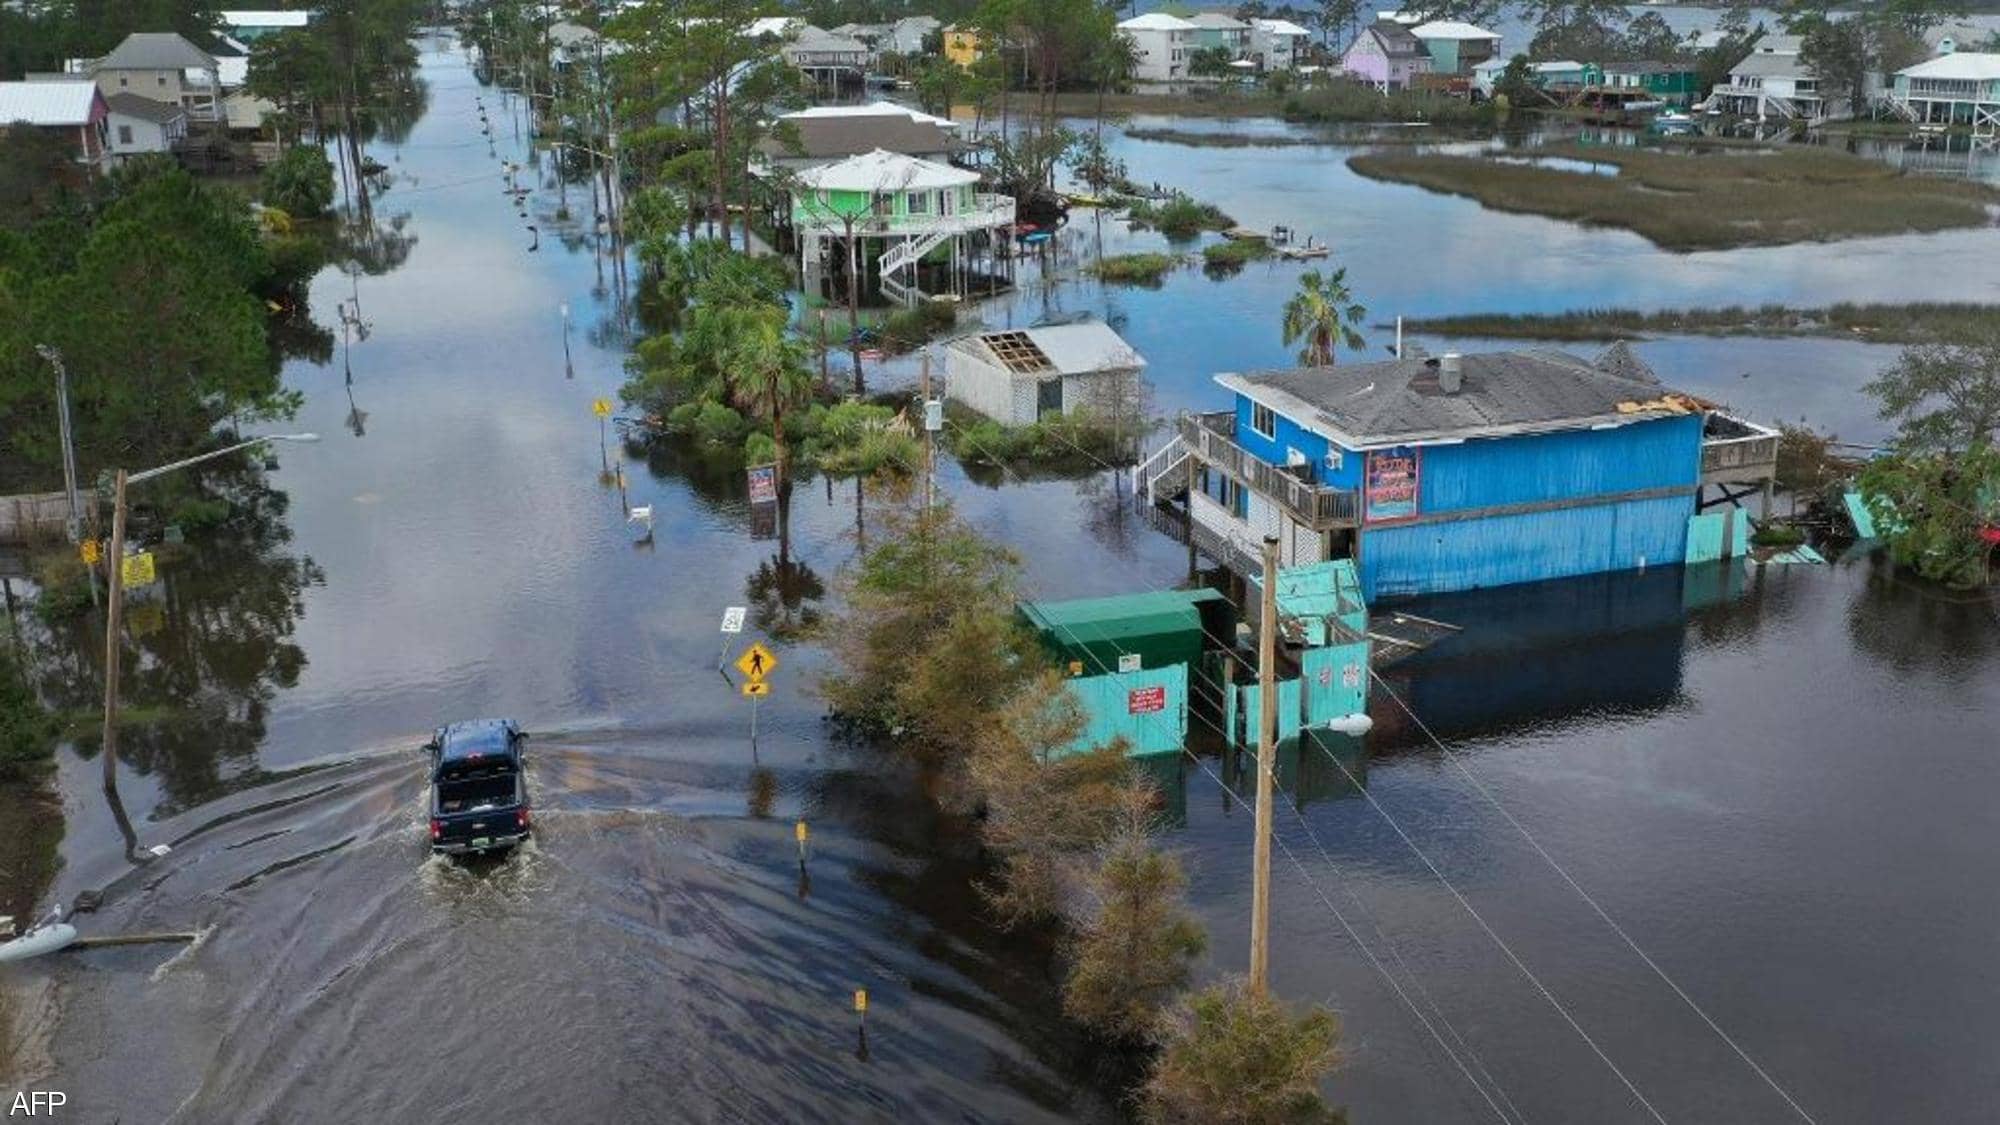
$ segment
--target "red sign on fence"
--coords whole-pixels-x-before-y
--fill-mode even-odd
[[[1166,705],[1166,690],[1163,684],[1128,691],[1128,713],[1135,715],[1162,712]]]

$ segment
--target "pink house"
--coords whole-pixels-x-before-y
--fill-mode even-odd
[[[1389,20],[1379,20],[1361,31],[1342,55],[1342,69],[1347,76],[1385,91],[1407,89],[1417,84],[1419,76],[1432,72],[1432,60],[1422,43],[1407,27]]]
[[[93,82],[73,80],[41,81],[0,82],[0,128],[23,124],[61,138],[73,146],[77,163],[95,168],[105,161],[108,107],[106,101]]]

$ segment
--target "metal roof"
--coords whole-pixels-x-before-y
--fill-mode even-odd
[[[1462,21],[1430,21],[1411,28],[1412,33],[1420,39],[1432,39],[1466,41],[1483,40],[1500,41],[1502,35]]]
[[[820,190],[842,190],[875,193],[960,186],[977,183],[979,174],[949,165],[878,149],[836,163],[801,171],[798,178],[802,186]]]
[[[1461,355],[1462,387],[1449,394],[1439,385],[1439,358],[1412,357],[1354,366],[1301,368],[1216,376],[1217,382],[1353,449],[1619,425],[1686,412],[1660,403],[1667,390],[1629,348],[1614,346],[1594,362],[1551,349]]]
[[[1914,78],[1990,81],[2000,78],[2000,54],[1968,52],[1961,51],[1939,56],[1898,71],[1899,76]]]
[[[780,120],[798,120],[814,118],[850,118],[872,116],[901,116],[934,124],[942,128],[956,130],[961,124],[947,117],[933,115],[893,102],[878,100],[860,105],[840,105],[816,106],[783,115]]]
[[[1225,13],[1212,11],[1201,11],[1189,16],[1187,20],[1200,28],[1222,30],[1246,30],[1249,24]]]
[[[167,32],[136,32],[129,35],[98,64],[98,70],[163,70],[214,69],[217,65],[215,58],[178,34]]]
[[[42,82],[0,82],[0,128],[18,121],[41,127],[77,126],[90,122],[98,92],[94,82],[58,80]]]
[[[219,14],[224,24],[231,27],[278,28],[295,28],[307,26],[312,13],[305,11],[267,10],[223,10]]]
[[[110,113],[161,124],[165,124],[186,116],[185,110],[180,105],[161,102],[128,92],[120,92],[107,96],[106,100]]]
[[[1256,18],[1251,21],[1256,29],[1270,35],[1293,36],[1309,36],[1313,33],[1296,23],[1288,20],[1271,18]]]
[[[1086,321],[1073,324],[1042,326],[982,334],[961,340],[961,347],[977,347],[986,353],[983,357],[1018,374],[1051,374],[1074,375],[1104,371],[1138,370],[1147,362],[1111,328],[1098,321]]]
[[[1201,622],[1197,606],[1206,602],[1224,600],[1221,592],[1205,587],[1191,590],[1168,590],[1051,602],[1020,603],[1019,610],[1032,626],[1066,644],[1116,640],[1167,633],[1200,632]]]
[[[1193,30],[1198,26],[1187,20],[1162,12],[1150,12],[1120,22],[1116,25],[1118,29],[1129,31],[1186,31]]]

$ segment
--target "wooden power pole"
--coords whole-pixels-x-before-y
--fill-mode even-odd
[[[1249,978],[1251,992],[1261,996],[1267,989],[1271,844],[1273,828],[1274,770],[1277,716],[1276,669],[1276,587],[1278,567],[1278,539],[1274,536],[1265,536],[1262,548],[1263,570],[1259,635],[1259,662],[1260,706],[1256,789],[1252,921]]]
[[[101,753],[103,769],[103,785],[107,792],[112,791],[116,785],[117,723],[121,654],[120,634],[124,583],[122,575],[127,511],[126,496],[127,472],[120,468],[115,475],[115,494],[111,541],[104,562],[109,588],[106,625],[105,694]]]
[[[934,460],[932,421],[931,355],[927,349],[921,357],[920,376],[920,395],[923,411],[923,459],[924,505],[927,513],[934,505],[934,486],[933,482]]]

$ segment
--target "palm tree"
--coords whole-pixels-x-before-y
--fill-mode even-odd
[[[777,453],[777,478],[781,489],[787,486],[789,453],[784,430],[784,412],[810,403],[816,382],[808,362],[808,348],[788,332],[785,309],[773,306],[746,306],[731,310],[734,329],[723,349],[720,366],[731,397],[747,411],[769,421]]]
[[[1287,347],[1303,339],[1306,345],[1298,356],[1302,366],[1327,366],[1336,363],[1336,345],[1342,343],[1354,351],[1363,348],[1364,340],[1357,328],[1368,311],[1354,300],[1346,282],[1344,267],[1324,277],[1316,269],[1301,274],[1299,289],[1285,305],[1282,322],[1283,342]]]

